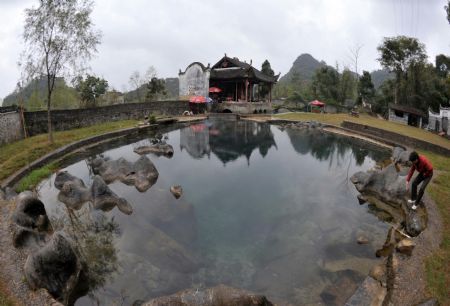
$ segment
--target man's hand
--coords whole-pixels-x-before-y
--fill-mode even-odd
[[[405,181],[406,190],[409,190],[409,181]]]

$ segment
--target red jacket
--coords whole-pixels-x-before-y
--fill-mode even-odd
[[[416,170],[424,175],[424,177],[428,177],[432,175],[433,173],[433,169],[432,165],[424,156],[420,155],[419,156],[418,162],[411,167],[407,177],[406,181],[409,182],[415,170]]]

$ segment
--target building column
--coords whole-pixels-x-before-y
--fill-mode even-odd
[[[245,79],[245,101],[248,102],[248,83],[249,85],[248,79]]]
[[[269,92],[269,103],[271,103],[272,97],[272,83],[270,83]]]

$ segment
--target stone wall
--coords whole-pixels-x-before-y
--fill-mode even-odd
[[[81,109],[61,110],[54,110],[51,114],[53,130],[60,131],[89,126],[100,123],[130,119],[142,119],[147,115],[151,114],[170,115],[181,115],[184,111],[189,109],[188,101],[155,101],[151,102],[125,104],[121,104],[102,107]],[[47,111],[39,111],[35,112],[24,112],[27,131],[30,136],[47,132]]]
[[[445,148],[419,139],[410,137],[403,135],[369,126],[346,121],[344,121],[342,125],[345,128],[353,130],[361,133],[366,134],[385,139],[395,143],[399,143],[411,148],[416,149],[421,149],[430,151],[441,154],[446,156],[450,156],[450,149]]]
[[[23,129],[20,116],[20,111],[16,108],[1,108],[0,113],[0,145],[15,141],[23,138]]]

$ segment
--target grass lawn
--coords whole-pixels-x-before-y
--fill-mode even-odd
[[[54,142],[51,146],[48,142],[47,134],[44,134],[31,137],[9,144],[0,147],[0,182],[16,171],[37,159],[54,150],[75,141],[108,132],[125,128],[136,126],[138,121],[132,120],[126,120],[124,121],[118,121],[100,124],[88,127],[66,131],[54,132]]]

